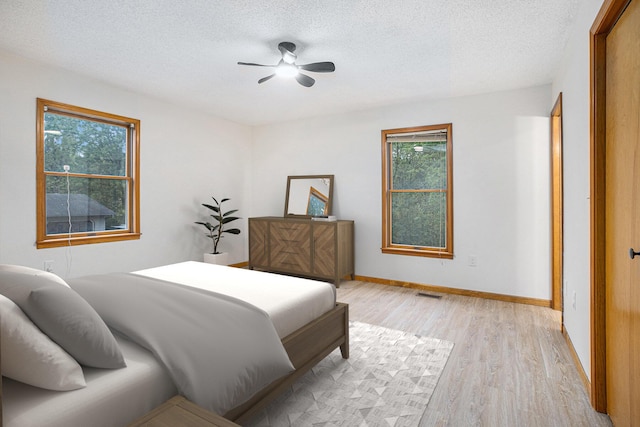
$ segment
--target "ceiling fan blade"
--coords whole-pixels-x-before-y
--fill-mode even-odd
[[[275,76],[276,75],[275,73],[260,79],[258,82],[260,84],[265,82],[269,80]]]
[[[238,65],[258,66],[265,67],[276,67],[276,65],[268,65],[253,63],[242,62],[238,62]]]
[[[333,62],[316,62],[318,63],[313,63],[301,65],[298,66],[298,68],[304,70],[312,72],[324,73],[333,72],[335,71],[335,66]]]
[[[315,81],[314,79],[306,75],[300,73],[295,76],[295,78],[301,85],[306,87],[310,87],[314,85]]]

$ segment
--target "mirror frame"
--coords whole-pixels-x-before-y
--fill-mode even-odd
[[[334,175],[300,175],[298,176],[287,176],[287,182],[285,204],[284,215],[285,217],[308,218],[324,216],[329,216],[332,212],[332,196],[334,184]],[[314,215],[304,214],[288,213],[291,188],[291,184],[292,180],[296,180],[299,179],[329,179],[329,192],[326,203],[325,212],[323,215]],[[311,185],[308,197],[312,197],[314,189]]]

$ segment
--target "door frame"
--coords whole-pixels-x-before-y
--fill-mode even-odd
[[[551,171],[551,273],[552,293],[551,308],[563,312],[563,180],[562,109],[562,92],[560,92],[550,114]],[[564,324],[562,320],[563,329]]]
[[[606,287],[605,264],[605,214],[606,134],[606,37],[611,31],[631,0],[605,0],[590,30],[590,202],[590,232],[590,254],[591,368],[591,405],[599,412],[607,412],[606,377]]]

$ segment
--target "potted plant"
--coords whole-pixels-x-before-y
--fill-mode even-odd
[[[208,204],[204,203],[201,205],[212,211],[211,217],[213,218],[213,222],[206,222],[198,221],[194,223],[201,225],[207,229],[206,236],[212,240],[213,252],[204,254],[204,261],[210,263],[227,265],[228,253],[218,252],[218,246],[224,233],[235,234],[240,234],[241,230],[237,228],[225,228],[228,224],[241,218],[232,215],[237,212],[237,208],[226,212],[222,211],[222,204],[231,199],[225,198],[218,202],[213,196],[212,198],[215,204]]]

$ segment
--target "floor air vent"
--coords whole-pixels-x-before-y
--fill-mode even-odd
[[[440,299],[443,297],[440,295],[438,295],[421,292],[418,292],[417,295],[418,296],[432,298],[436,299]]]

